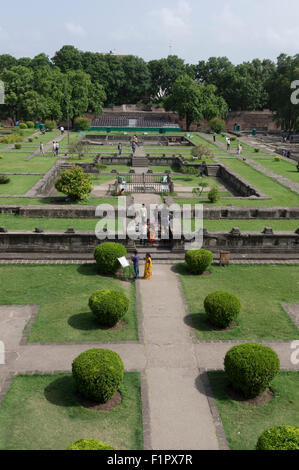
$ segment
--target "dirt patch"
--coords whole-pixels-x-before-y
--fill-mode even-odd
[[[102,404],[88,399],[80,395],[77,396],[78,402],[84,407],[91,410],[99,412],[105,412],[110,411],[118,406],[122,403],[122,398],[121,394],[118,390],[110,400],[109,400],[105,403]]]
[[[273,390],[269,389],[257,396],[257,397],[249,399],[244,397],[241,393],[233,389],[231,385],[229,385],[227,389],[227,392],[230,397],[234,400],[246,405],[253,406],[260,406],[265,405],[273,400],[274,396],[274,394]]]
[[[118,331],[124,329],[127,325],[127,323],[123,320],[122,320],[119,322],[113,327],[104,326],[100,324],[95,320],[95,323],[100,330],[107,331]]]

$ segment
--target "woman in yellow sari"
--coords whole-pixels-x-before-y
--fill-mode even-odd
[[[151,255],[148,253],[147,252],[145,263],[144,275],[144,279],[147,279],[145,280],[152,278],[152,262]]]

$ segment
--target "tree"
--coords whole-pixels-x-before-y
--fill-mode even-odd
[[[191,153],[192,156],[197,158],[202,159],[203,156],[209,157],[213,156],[213,154],[208,147],[202,144],[200,144],[192,148]]]
[[[158,60],[153,60],[148,63],[148,65],[151,77],[151,94],[154,99],[159,100],[165,96],[171,93],[174,84],[178,77],[186,73],[186,67],[183,59],[181,59],[175,55],[169,55],[168,57]]]
[[[275,119],[278,125],[282,126],[285,130],[292,131],[296,130],[299,112],[299,105],[292,102],[291,98],[292,90],[291,85],[293,81],[298,80],[299,74],[299,54],[292,57],[282,53],[277,60],[277,67],[273,75],[269,79],[267,85],[268,91],[270,98],[271,108],[275,114]]]
[[[62,72],[67,72],[71,70],[82,70],[82,61],[81,52],[72,45],[65,45],[58,51],[56,53],[52,60],[55,65],[59,67]]]
[[[33,68],[37,68],[50,66],[52,65],[50,60],[48,56],[44,53],[40,53],[32,59],[31,63],[31,67]]]
[[[16,65],[17,65],[17,60],[12,56],[8,54],[3,54],[1,55],[0,56],[0,73],[1,73],[6,69],[8,69]]]
[[[165,100],[165,109],[170,110],[177,111],[181,119],[186,118],[186,126],[188,131],[192,122],[198,122],[204,118],[209,120],[217,116],[224,117],[227,113],[227,106],[223,98],[216,96],[216,88],[212,85],[205,85],[201,83],[197,83],[186,74],[177,79],[173,87],[172,92]]]
[[[71,169],[63,171],[58,179],[55,184],[55,188],[60,192],[67,195],[72,201],[77,201],[81,199],[87,199],[88,195],[92,190],[92,180],[90,176],[85,173],[81,167],[74,165],[71,168]]]
[[[193,188],[192,192],[195,197],[198,197],[202,195],[204,188],[205,188],[209,187],[209,183],[205,180],[207,179],[202,177],[198,182],[198,188]]]
[[[209,121],[209,126],[212,131],[218,133],[222,132],[226,127],[226,122],[218,118],[213,118],[213,119]]]
[[[5,102],[4,106],[2,106],[4,114],[18,120],[26,113],[24,109],[24,100],[28,92],[32,92],[33,86],[33,73],[31,69],[18,65],[19,66],[14,66],[9,69],[5,69],[1,75],[1,79],[4,83],[5,87]]]
[[[122,68],[125,75],[126,79],[121,89],[121,100],[123,104],[133,104],[143,99],[148,95],[150,88],[150,75],[149,71],[148,66],[144,60],[140,58],[136,57],[132,55],[128,55],[121,59]]]

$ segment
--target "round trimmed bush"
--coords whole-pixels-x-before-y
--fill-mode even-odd
[[[89,306],[91,310],[101,325],[112,327],[114,326],[124,317],[128,310],[129,306],[129,300],[127,296],[122,292],[117,290],[112,290],[105,289],[96,291],[90,298],[89,301]]]
[[[93,450],[91,451],[100,450],[114,450],[116,449],[111,446],[103,442],[92,439],[81,439],[68,446],[66,450]]]
[[[212,252],[202,249],[198,249],[200,250],[190,250],[186,252],[185,257],[185,261],[189,270],[192,274],[203,274],[210,265],[212,264],[213,260],[213,256]]]
[[[207,316],[211,323],[217,327],[221,328],[225,328],[229,327],[232,323],[236,321],[240,313],[241,309],[241,303],[239,299],[233,294],[226,292],[220,291],[216,291],[216,292],[209,294],[206,298],[204,302],[204,306]]]
[[[30,129],[34,128],[34,122],[30,121],[27,121],[26,124],[28,129]]]
[[[86,398],[101,403],[106,403],[115,393],[117,391],[123,380],[124,372],[124,365],[119,355],[111,350],[103,349],[92,349],[82,353],[73,361],[72,368],[73,377],[78,391]]]
[[[235,346],[228,351],[224,361],[225,371],[234,389],[242,393],[247,398],[252,398],[257,396],[266,390],[275,376],[279,373],[280,367],[280,361],[275,351],[268,347],[258,343],[247,343]]]
[[[10,182],[10,178],[9,178],[5,175],[0,175],[0,184],[8,184]]]
[[[94,256],[96,261],[99,272],[104,275],[109,274],[115,274],[120,267],[118,259],[127,255],[127,251],[125,247],[121,244],[113,242],[104,242],[97,247],[94,252]]]
[[[19,125],[20,129],[27,129],[28,128],[27,124],[23,123],[22,123]]]
[[[14,149],[18,149],[18,150],[22,148],[22,145],[18,143],[16,143],[14,147],[16,148]]]
[[[256,450],[299,450],[299,426],[292,426],[282,425],[280,426],[274,427],[267,430],[259,437],[256,447]]]

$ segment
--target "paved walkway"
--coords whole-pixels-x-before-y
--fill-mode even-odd
[[[140,342],[104,343],[65,343],[35,344],[27,343],[23,331],[26,325],[28,330],[39,308],[39,305],[21,305],[1,306],[0,311],[0,340],[5,342],[6,364],[0,366],[0,401],[5,395],[11,375],[17,373],[39,372],[52,373],[71,370],[72,361],[80,353],[91,348],[109,348],[122,356],[126,371],[140,371],[142,375],[143,412],[145,448],[152,449],[176,449],[180,450],[197,449],[219,449],[219,437],[222,448],[227,448],[218,413],[213,403],[204,371],[208,369],[223,369],[223,360],[226,353],[232,346],[247,341],[197,341],[193,331],[188,324],[188,317],[178,276],[169,265],[154,265],[154,277],[148,281],[141,279],[137,282],[138,291],[141,295],[142,312],[138,309],[140,325],[143,334]],[[282,369],[291,370],[299,370],[299,365],[291,364],[291,355],[294,350],[292,341],[263,341],[279,354]],[[288,304],[294,313],[298,316],[298,304]]]
[[[53,143],[54,140],[59,143],[66,135],[67,134],[63,134],[56,137],[44,145],[44,152],[45,154],[48,152],[52,151],[52,147]],[[26,160],[24,161],[29,160],[38,155],[40,155],[40,148],[38,147],[32,154],[25,159]]]

